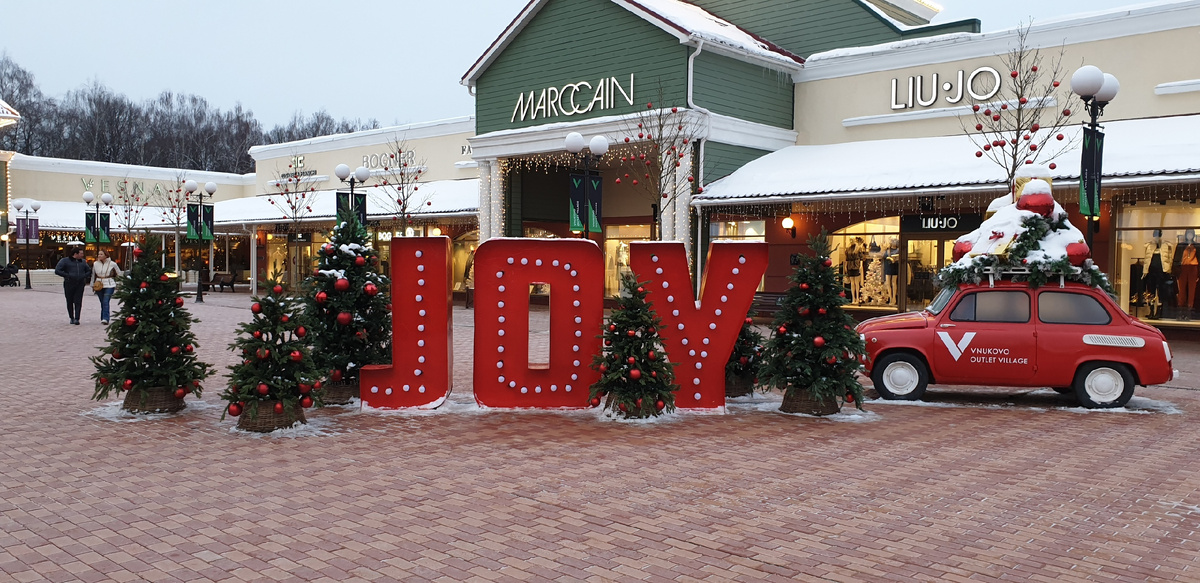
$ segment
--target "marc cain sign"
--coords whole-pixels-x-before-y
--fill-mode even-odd
[[[566,84],[560,87],[552,86],[539,90],[532,90],[527,93],[519,93],[510,122],[530,120],[563,116],[567,117],[615,108],[621,100],[630,106],[634,105],[634,74],[629,74],[627,91],[616,76],[599,79],[594,85],[586,80]]]

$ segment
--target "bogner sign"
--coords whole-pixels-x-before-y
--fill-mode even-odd
[[[976,69],[968,74],[965,70],[959,70],[953,77],[941,78],[937,73],[933,73],[927,86],[924,75],[909,76],[903,84],[899,78],[891,79],[891,109],[896,110],[913,108],[917,106],[928,107],[935,105],[942,96],[945,102],[951,104],[959,104],[967,94],[975,101],[984,101],[996,95],[1001,87],[1001,77],[998,71],[992,67],[984,66]]]
[[[510,122],[540,119],[562,116],[566,117],[615,108],[618,104],[618,98],[630,106],[634,104],[634,75],[630,73],[628,81],[628,90],[621,85],[621,80],[616,77],[601,78],[593,84],[585,80],[569,83],[560,87],[554,86],[519,94]]]

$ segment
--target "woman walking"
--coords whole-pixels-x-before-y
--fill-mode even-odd
[[[110,301],[116,286],[115,278],[122,275],[122,271],[117,263],[109,258],[105,251],[100,250],[92,266],[92,285],[100,302],[101,309],[100,318],[103,324],[108,324],[110,319]]]

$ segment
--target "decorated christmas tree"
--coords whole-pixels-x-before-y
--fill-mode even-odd
[[[106,399],[111,391],[128,391],[122,408],[134,413],[173,412],[185,408],[184,397],[189,393],[199,397],[202,390],[200,382],[211,373],[210,366],[198,360],[195,350],[198,344],[189,326],[196,321],[185,308],[176,286],[163,267],[157,238],[149,237],[146,246],[153,251],[134,250],[135,260],[126,277],[120,278],[114,297],[122,306],[108,326],[108,345],[102,349],[102,354],[90,358],[96,367],[94,400]]]
[[[942,269],[936,278],[940,287],[952,287],[964,282],[977,283],[988,278],[1010,277],[1016,281],[1027,281],[1033,287],[1061,279],[1099,287],[1112,294],[1113,290],[1107,277],[1098,269],[1090,258],[1090,251],[1081,232],[1070,223],[1067,214],[1053,198],[1051,185],[1046,178],[1018,177],[1014,191],[1015,203],[1009,195],[998,198],[989,208],[990,216],[974,231],[957,239],[953,249],[953,263]],[[1032,169],[1028,175],[1049,174]]]
[[[604,347],[595,357],[591,366],[601,374],[600,380],[590,388],[591,405],[599,407],[603,401],[605,409],[618,411],[626,418],[645,418],[657,416],[674,410],[674,385],[673,366],[664,355],[661,340],[657,333],[661,320],[646,300],[647,293],[633,274],[623,274],[621,282],[622,292],[602,335]]]
[[[726,397],[734,397],[743,396],[751,393],[757,376],[757,370],[762,354],[764,338],[753,326],[753,311],[746,317],[725,368],[726,382]]]
[[[775,330],[765,347],[763,359],[759,366],[759,383],[764,390],[777,389],[785,393],[781,411],[792,413],[831,414],[839,410],[841,401],[853,402],[861,408],[862,388],[855,376],[862,367],[859,358],[865,351],[864,343],[854,329],[855,322],[843,309],[847,292],[829,257],[831,251],[826,232],[810,237],[808,243],[815,256],[804,256],[790,278],[791,284],[773,324]]]
[[[285,296],[283,286],[273,281],[268,281],[269,294],[252,298],[252,319],[238,326],[239,337],[229,346],[244,360],[230,367],[229,385],[221,397],[229,402],[226,412],[239,418],[238,427],[245,430],[267,432],[307,422],[302,410],[320,404],[320,372],[314,360],[309,342],[313,333],[307,316],[296,299]]]
[[[306,309],[313,319],[313,347],[328,380],[323,398],[326,404],[344,404],[359,395],[358,383],[361,366],[391,363],[391,312],[389,300],[389,278],[376,272],[379,257],[370,244],[367,231],[352,213],[343,216],[319,254],[318,264],[306,285]]]
[[[860,291],[861,303],[867,305],[889,305],[889,289],[886,284],[883,268],[882,254],[878,252],[873,252],[869,255],[870,261],[863,279]]]

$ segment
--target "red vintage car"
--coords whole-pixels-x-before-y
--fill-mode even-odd
[[[1146,386],[1164,383],[1174,378],[1171,350],[1160,331],[1126,314],[1103,290],[1077,283],[1052,284],[1033,289],[1026,283],[998,279],[994,283],[964,284],[955,289],[944,289],[925,310],[864,320],[857,328],[867,346],[867,369],[879,394],[885,399],[920,400],[929,383],[1024,387],[1050,387],[1062,393],[1073,393],[1082,405],[1089,408],[1122,407],[1131,399],[1136,385]]]

